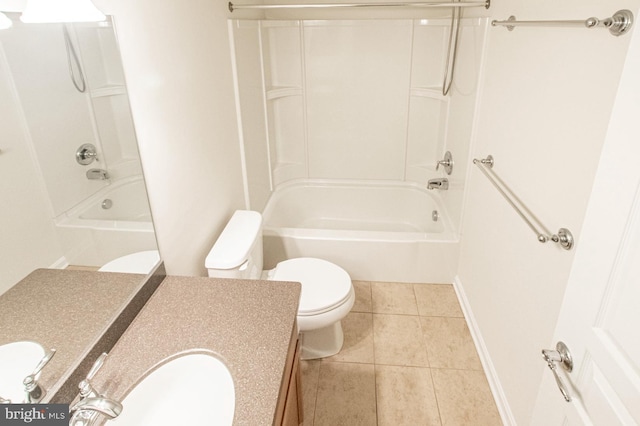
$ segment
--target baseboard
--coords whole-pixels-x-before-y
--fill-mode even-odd
[[[516,422],[512,413],[505,394],[499,380],[487,348],[482,337],[481,332],[473,314],[471,307],[467,298],[460,278],[457,275],[454,279],[454,287],[474,342],[486,376],[504,426],[516,426]]]

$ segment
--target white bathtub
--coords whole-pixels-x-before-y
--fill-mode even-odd
[[[64,245],[65,257],[69,264],[101,266],[112,260],[131,253],[157,249],[154,231],[148,204],[146,191],[142,176],[134,176],[115,181],[81,203],[56,218],[55,222]],[[106,200],[111,200],[111,207],[107,209],[101,207]]]
[[[290,258],[308,256],[326,259],[344,267],[354,280],[429,283],[452,283],[457,264],[458,237],[436,191],[429,191],[415,184],[403,182],[370,182],[305,180],[292,182],[278,187],[271,196],[263,212],[264,222],[263,229],[265,268],[273,268],[278,261]],[[432,214],[434,210],[438,212],[438,220],[434,222]]]

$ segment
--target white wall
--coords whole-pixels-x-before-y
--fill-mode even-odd
[[[227,1],[197,0],[187,4],[170,0],[144,0],[140,1],[112,0],[105,9],[114,14],[144,172],[160,250],[168,273],[175,275],[205,275],[204,258],[234,210],[244,207],[244,200],[227,25]]]
[[[52,220],[52,212],[39,170],[29,149],[29,133],[19,100],[13,84],[3,48],[0,43],[0,117],[2,117],[2,139],[0,143],[0,199],[2,203],[0,210],[0,295],[33,270],[40,267],[49,267],[63,256],[62,250],[58,243]]]
[[[502,27],[490,28],[474,154],[479,157],[493,154],[496,160],[495,170],[553,232],[564,226],[572,230],[579,246],[581,227],[629,40],[624,37],[614,38],[605,29],[519,28],[511,32]],[[540,349],[555,346],[552,336],[573,258],[574,251],[565,251],[550,243],[544,245],[537,242],[535,236],[477,169],[471,170],[463,226],[459,278],[490,358],[516,424],[528,424],[542,375],[550,374],[540,356]],[[548,0],[532,2],[519,0],[506,3],[493,2],[491,13],[495,19],[505,19],[512,14],[523,20],[548,19],[583,19],[590,16],[605,17],[622,8],[638,9],[638,1],[620,1],[613,7],[601,2],[572,0],[561,4]]]

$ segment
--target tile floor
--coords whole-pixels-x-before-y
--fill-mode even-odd
[[[501,421],[471,337],[452,286],[439,284],[410,284],[355,281],[356,301],[350,313],[342,322],[345,338],[343,349],[339,354],[324,360],[301,361],[305,426],[434,425],[452,426],[459,425],[502,425]]]

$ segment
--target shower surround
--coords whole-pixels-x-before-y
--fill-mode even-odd
[[[140,250],[151,250],[156,248],[134,130],[117,42],[113,28],[110,24],[79,23],[67,25],[86,83],[86,92],[80,93],[72,84],[63,34],[63,24],[21,25],[0,35],[0,52],[7,62],[10,73],[5,77],[10,81],[20,106],[26,140],[38,180],[41,184],[50,218],[55,224],[57,243],[61,246],[62,256],[51,266],[64,267],[68,264],[99,267],[115,258]],[[139,205],[149,219],[139,228],[132,229],[121,223],[107,225],[81,219],[69,224],[69,218],[77,217],[80,210],[103,192],[122,193],[123,183],[139,181],[125,192],[135,191],[128,199],[137,200],[129,216],[135,214]],[[76,162],[75,152],[85,143],[96,145],[98,154],[95,161],[88,165],[81,165]],[[88,180],[86,174],[92,167],[108,171],[110,179]],[[79,72],[74,62],[75,73]]]
[[[443,96],[441,88],[448,49],[450,19],[335,20],[229,20],[229,28],[235,69],[236,89],[245,176],[246,204],[253,210],[263,211],[274,191],[289,182],[320,181],[326,185],[356,182],[372,185],[425,185],[428,179],[446,176],[450,182],[449,190],[432,192],[441,217],[451,224],[452,236],[447,242],[457,244],[457,231],[460,221],[475,108],[476,92],[486,20],[471,18],[462,20],[453,90],[449,96]],[[453,173],[450,177],[434,167],[448,149],[453,153],[455,163]],[[434,274],[398,280],[421,281],[452,279],[451,273],[437,270]],[[357,206],[361,197],[356,190],[350,198],[330,197]],[[425,272],[440,267],[417,253],[412,261],[423,259],[427,264]],[[457,252],[455,247],[446,250],[448,259],[453,257],[453,267],[446,270],[455,271]],[[359,278],[364,279],[389,279],[392,272]],[[373,213],[363,207],[360,220],[366,222]],[[290,250],[281,256],[311,255],[306,251],[294,253]],[[396,217],[396,231],[402,232],[402,218]],[[335,206],[327,210],[340,217],[341,208]],[[418,214],[430,219],[432,210],[425,210]],[[381,239],[379,248],[390,247],[388,240]],[[396,199],[385,197],[384,202],[393,204]],[[410,247],[416,238],[404,239]],[[334,224],[342,218],[333,216]]]

